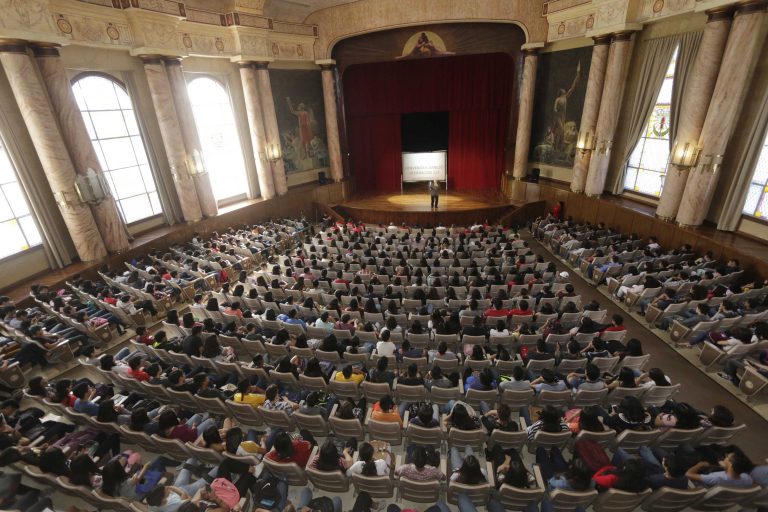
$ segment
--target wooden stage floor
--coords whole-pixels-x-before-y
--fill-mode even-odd
[[[454,191],[441,193],[437,209],[431,209],[429,193],[399,192],[362,195],[357,195],[335,207],[336,211],[355,220],[373,224],[386,224],[390,223],[432,226],[439,224],[448,225],[464,225],[472,223],[487,222],[493,223],[517,207],[497,190],[487,191],[476,191],[458,192]]]

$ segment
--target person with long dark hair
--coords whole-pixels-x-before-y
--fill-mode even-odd
[[[363,442],[358,449],[358,461],[352,464],[347,471],[348,476],[355,474],[366,476],[381,476],[388,475],[390,468],[386,460],[381,458],[377,459],[374,458],[375,452],[374,448],[369,442]]]

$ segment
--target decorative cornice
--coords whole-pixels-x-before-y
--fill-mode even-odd
[[[150,54],[148,55],[137,55],[137,57],[141,59],[144,65],[163,65],[164,61],[164,57],[161,55]]]
[[[258,70],[267,70],[270,63],[269,61],[256,61],[254,62],[253,63],[253,67]]]
[[[37,43],[33,43],[31,47],[36,58],[37,57],[59,57],[60,55],[59,49],[60,45],[54,44]]]
[[[735,16],[750,14],[760,12],[764,12],[768,3],[766,0],[753,0],[745,3],[737,4]]]
[[[609,35],[602,35],[600,36],[595,36],[592,38],[595,46],[602,45],[609,45],[611,41],[611,36]]]
[[[28,53],[29,45],[27,41],[16,39],[0,39],[0,53],[11,53],[26,54]]]
[[[729,20],[733,18],[734,10],[733,6],[723,6],[725,7],[716,8],[705,11],[708,17],[707,19],[707,23],[720,21],[725,20]]]
[[[626,31],[621,31],[611,34],[612,39],[612,43],[615,42],[620,42],[627,41],[631,40],[632,34],[635,32],[630,30],[624,30]]]

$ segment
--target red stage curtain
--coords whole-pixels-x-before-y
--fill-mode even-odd
[[[496,188],[502,171],[504,143],[508,124],[513,63],[509,54],[486,54],[355,65],[346,70],[343,81],[352,169],[358,189],[369,191],[390,191],[398,189],[401,171],[400,114],[414,112],[449,111],[449,187],[454,190]]]

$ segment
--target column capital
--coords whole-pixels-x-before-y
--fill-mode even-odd
[[[630,40],[634,31],[632,30],[625,30],[617,32],[611,34],[611,38],[612,38],[611,42],[621,42]]]
[[[61,45],[54,43],[32,43],[31,47],[36,58],[37,57],[60,57],[59,49]]]
[[[254,68],[258,70],[267,70],[270,63],[270,61],[255,61],[252,63]]]
[[[141,60],[144,65],[162,65],[164,59],[162,55],[156,54],[142,54],[137,56]]]
[[[737,16],[755,13],[760,12],[764,12],[768,5],[768,1],[764,0],[749,0],[736,5],[736,10],[735,15]]]
[[[162,59],[164,63],[168,66],[177,66],[175,65],[181,66],[182,64],[182,57],[172,56],[163,56]]]
[[[29,46],[29,42],[25,40],[15,39],[10,39],[0,38],[0,53],[19,53],[26,54],[28,50]]]
[[[592,38],[595,46],[602,45],[609,45],[611,41],[611,36],[607,34],[605,35],[595,36]]]
[[[730,20],[733,18],[734,10],[734,5],[728,5],[722,7],[710,9],[705,11],[707,15],[707,23],[715,22],[725,20]]]

